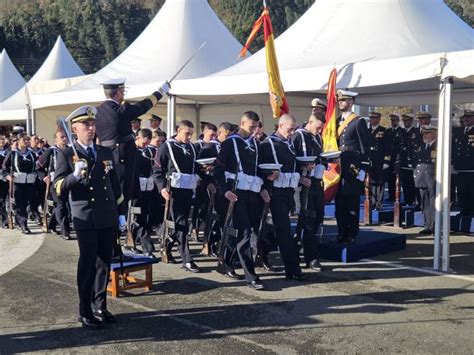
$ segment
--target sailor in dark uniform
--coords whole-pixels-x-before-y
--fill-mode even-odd
[[[300,175],[297,171],[296,154],[293,144],[290,138],[296,126],[296,121],[292,115],[284,114],[279,119],[277,131],[265,139],[260,145],[259,164],[282,164],[281,169],[277,171],[276,178],[273,177],[275,171],[260,170],[260,175],[264,183],[260,194],[265,203],[270,203],[270,207],[276,238],[284,265],[286,278],[292,280],[300,281],[304,279],[299,263],[299,256],[296,242],[290,232],[291,228],[289,214],[294,208],[294,193],[300,181]]]
[[[255,212],[255,206],[259,204],[260,197],[259,195],[263,181],[258,175],[258,160],[259,150],[257,142],[252,136],[258,125],[259,117],[253,110],[243,113],[238,131],[230,136],[223,142],[217,159],[215,163],[214,174],[221,194],[229,201],[234,201],[235,203],[232,219],[232,227],[238,230],[236,241],[236,250],[248,284],[252,289],[264,289],[263,285],[256,274],[251,251],[251,241],[252,227],[258,225],[258,216]],[[232,252],[226,248],[224,266],[229,277],[237,278],[232,262]],[[237,186],[236,193],[232,192],[233,184],[237,174]]]
[[[414,205],[416,200],[415,188],[413,175],[414,167],[414,153],[418,143],[419,135],[418,130],[413,125],[413,115],[409,114],[402,114],[402,119],[404,126],[404,128],[400,137],[400,175],[402,188],[403,190],[404,204],[409,205]]]
[[[154,114],[151,114],[149,118],[150,129],[152,133],[152,134],[159,131],[162,131],[160,127],[162,120],[163,119],[159,116]]]
[[[159,190],[157,184],[157,188],[152,191],[151,211],[150,224],[152,225],[153,229],[157,230],[163,221],[164,211],[164,206],[165,202]],[[154,163],[153,167],[155,167],[156,162],[158,154],[158,150],[161,145],[166,141],[166,134],[163,130],[159,130],[152,133],[152,137],[150,143],[147,148],[150,150],[154,158]]]
[[[388,201],[394,201],[395,199],[396,166],[399,171],[400,151],[400,144],[401,136],[403,132],[403,128],[399,126],[400,120],[399,115],[395,114],[389,114],[390,119],[391,127],[386,130],[387,139],[389,143],[389,151],[390,159],[389,168],[385,170],[385,180],[387,181],[389,198],[388,196]]]
[[[131,122],[131,126],[132,132],[135,137],[137,136],[139,131],[141,128],[141,119],[137,117],[135,118],[134,118],[129,122]]]
[[[388,135],[386,133],[386,128],[380,125],[381,113],[373,111],[369,113],[370,124],[369,122],[369,131],[372,136],[372,144],[370,148],[369,158],[371,163],[370,172],[369,176],[370,180],[371,197],[372,205],[375,210],[379,210],[382,208],[384,196],[384,172],[389,168],[390,158],[390,144]]]
[[[474,110],[465,110],[461,118],[464,127],[460,127],[456,132],[453,132],[452,164],[457,174],[456,180],[457,184],[459,202],[461,209],[461,215],[468,216],[474,216]]]
[[[14,183],[15,213],[16,224],[21,228],[23,234],[27,234],[31,233],[27,225],[28,216],[27,215],[27,206],[33,206],[36,201],[36,197],[35,184],[37,180],[36,165],[36,155],[29,149],[30,143],[30,137],[25,133],[20,133],[17,137],[18,140],[16,149],[12,149],[7,155],[3,163],[3,174],[9,182],[12,178]]]
[[[79,296],[79,321],[84,327],[97,329],[102,327],[104,322],[114,322],[115,318],[107,309],[107,293],[106,288],[108,283],[112,248],[116,238],[118,229],[125,230],[125,217],[121,214],[124,210],[123,205],[123,197],[113,161],[112,151],[108,148],[94,144],[96,108],[89,106],[83,106],[74,111],[70,116],[73,131],[77,136],[77,140],[74,144],[75,152],[72,146],[58,155],[57,167],[54,183],[54,187],[58,196],[68,195],[70,200],[73,223],[79,246],[79,258],[77,276],[77,280]]]
[[[35,197],[31,205],[29,205],[29,215],[31,220],[35,220],[36,224],[40,226],[42,225],[42,221],[39,209],[43,202],[46,190],[46,185],[43,180],[44,176],[39,172],[37,172],[38,179],[35,183]],[[38,161],[41,156],[47,150],[42,145],[41,141],[38,135],[32,134],[30,141],[30,150],[35,156],[35,161]]]
[[[141,244],[143,255],[151,257],[155,257],[153,253],[155,249],[151,239],[152,228],[153,226],[152,201],[159,194],[157,185],[152,170],[154,166],[155,158],[154,151],[148,147],[152,134],[148,128],[139,129],[136,139],[137,151],[137,173],[139,177],[140,191],[137,199],[132,200],[133,205],[140,208],[140,214],[138,214],[132,228],[132,233],[136,242]]]
[[[9,152],[9,148],[5,136],[0,135],[0,224],[0,228],[8,228],[8,219],[6,203],[9,190],[9,185],[5,175],[3,173],[3,163],[5,159]]]
[[[52,184],[57,168],[58,155],[67,148],[67,136],[63,131],[59,130],[54,133],[55,144],[52,146],[41,156],[37,162],[37,170],[42,172],[44,176],[43,181],[49,180]],[[53,214],[49,222],[48,230],[49,229],[56,232],[56,226],[59,225],[62,238],[66,240],[70,240],[70,224],[68,203],[68,198],[67,194],[58,196],[55,189],[53,187],[50,191],[55,205]]]
[[[138,191],[138,180],[135,173],[136,155],[135,139],[131,127],[131,120],[145,113],[158,103],[159,100],[169,91],[170,87],[168,83],[164,83],[158,90],[143,100],[135,104],[131,104],[124,101],[125,85],[125,77],[103,83],[104,91],[107,98],[97,109],[97,136],[101,144],[112,149],[114,156],[114,162],[122,187],[126,204],[133,196],[134,192]]]
[[[205,179],[198,165],[195,161],[197,156],[194,147],[190,142],[190,140],[194,132],[194,126],[191,121],[183,120],[179,124],[176,136],[168,140],[159,148],[157,162],[155,170],[157,181],[161,194],[166,201],[172,198],[170,207],[171,217],[175,224],[175,229],[173,237],[178,243],[178,249],[182,259],[182,266],[185,270],[196,273],[202,271],[193,261],[190,251],[187,237],[189,229],[188,220],[193,195],[198,183],[199,175]],[[168,187],[168,179],[171,183]],[[164,252],[170,253],[170,250]]]
[[[306,164],[299,163],[298,166],[301,176],[301,184],[309,188],[306,207],[306,215],[301,218],[304,222],[302,229],[302,239],[304,254],[304,258],[307,266],[313,270],[317,271],[321,271],[322,267],[319,260],[320,254],[320,242],[318,234],[320,226],[324,219],[324,193],[323,176],[325,168],[322,164],[320,156],[323,146],[322,138],[320,132],[324,124],[324,115],[318,114],[318,116],[312,114],[309,118],[304,128],[297,129],[292,138],[295,148],[297,157],[304,157],[313,156],[317,158],[310,166],[310,172]],[[326,105],[322,102],[315,103],[325,109]],[[303,189],[300,194],[300,201],[304,201]]]
[[[338,242],[347,243],[353,242],[357,236],[359,231],[360,196],[363,191],[365,177],[365,173],[369,168],[368,157],[369,149],[371,142],[371,136],[368,130],[366,122],[351,110],[357,94],[349,91],[337,90],[337,97],[338,103],[341,114],[337,122],[338,145],[341,152],[341,178],[335,200],[336,212],[336,217],[338,229]]]
[[[435,171],[437,152],[436,141],[437,135],[437,131],[436,127],[427,125],[421,127],[423,142],[415,157],[416,165],[414,172],[415,187],[420,188],[421,202],[421,207],[424,219],[424,228],[419,234],[432,234],[434,230],[435,216]]]

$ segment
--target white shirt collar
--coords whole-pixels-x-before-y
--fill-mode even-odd
[[[113,99],[109,98],[108,98],[104,101],[112,101],[119,105],[120,105],[120,103]]]
[[[91,147],[93,151],[95,151],[94,146],[94,145],[92,142],[90,145],[86,145],[82,144],[78,139],[77,142],[84,150],[85,151],[87,152],[87,148]]]

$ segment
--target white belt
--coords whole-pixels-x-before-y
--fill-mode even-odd
[[[200,177],[196,174],[190,174],[173,172],[171,176],[171,187],[175,188],[188,189],[195,189],[197,185],[199,178]]]
[[[237,185],[237,189],[247,191],[251,191],[259,193],[261,190],[261,186],[263,185],[263,181],[260,177],[251,175],[248,175],[242,172],[239,172],[237,177],[238,181]],[[225,174],[226,179],[235,179],[235,174],[226,171]]]
[[[292,172],[294,173],[280,173],[277,179],[273,182],[273,186],[277,188],[296,188],[298,185],[300,178],[300,174],[296,172]]]
[[[142,192],[147,191],[152,191],[154,187],[154,179],[151,177],[145,178],[147,177],[140,177],[139,179],[140,185],[140,189]]]
[[[37,179],[37,174],[35,173],[29,173],[15,172],[14,175],[14,182],[17,183],[23,184],[28,183],[35,183]]]

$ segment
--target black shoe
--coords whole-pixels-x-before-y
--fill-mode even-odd
[[[255,290],[261,290],[265,288],[264,286],[259,279],[257,279],[255,280],[248,283],[247,282],[247,286]]]
[[[93,313],[94,317],[98,319],[101,323],[114,323],[117,321],[115,317],[112,313],[107,310],[94,310]]]
[[[286,279],[289,280],[301,282],[306,280],[306,276],[303,274],[299,274],[295,275],[286,275]]]
[[[146,252],[148,253],[144,253],[143,256],[146,257],[154,259],[158,258],[151,252]]]
[[[224,273],[222,274],[229,278],[235,280],[242,280],[244,278],[243,276],[238,274],[234,271],[233,270]]]
[[[31,230],[27,227],[26,228],[22,228],[22,230],[21,228],[22,234],[28,235],[26,234],[31,234]]]
[[[422,235],[432,235],[433,233],[434,232],[430,230],[425,228],[425,229],[422,230],[417,234]]]
[[[91,329],[101,329],[103,328],[103,324],[102,321],[101,321],[95,317],[87,317],[79,316],[77,321],[81,323],[83,327]]]
[[[67,240],[71,240],[71,238],[70,234],[62,234],[61,237],[62,239]]]
[[[182,268],[186,270],[187,271],[194,273],[198,273],[202,271],[194,262],[190,262],[182,265]]]
[[[138,249],[134,247],[125,246],[125,249],[129,252],[133,254],[142,254],[142,252]]]
[[[308,268],[312,270],[317,271],[319,272],[323,270],[322,266],[319,261],[320,260],[315,259],[308,264],[307,265]]]
[[[262,257],[258,255],[257,254],[255,261],[255,266],[260,267],[267,271],[272,272],[276,271],[276,269],[271,265],[266,257]]]

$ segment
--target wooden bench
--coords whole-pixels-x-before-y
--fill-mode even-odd
[[[111,268],[109,282],[107,289],[110,293],[112,297],[119,297],[121,292],[131,289],[138,288],[142,288],[146,291],[151,290],[153,277],[152,266],[160,260],[158,259],[154,259],[132,254],[125,254],[128,258],[123,264],[123,280],[122,277],[122,270],[119,262],[111,264]],[[145,279],[138,278],[130,275],[132,273],[138,272],[143,270],[145,273]],[[128,259],[133,257],[133,260]]]

